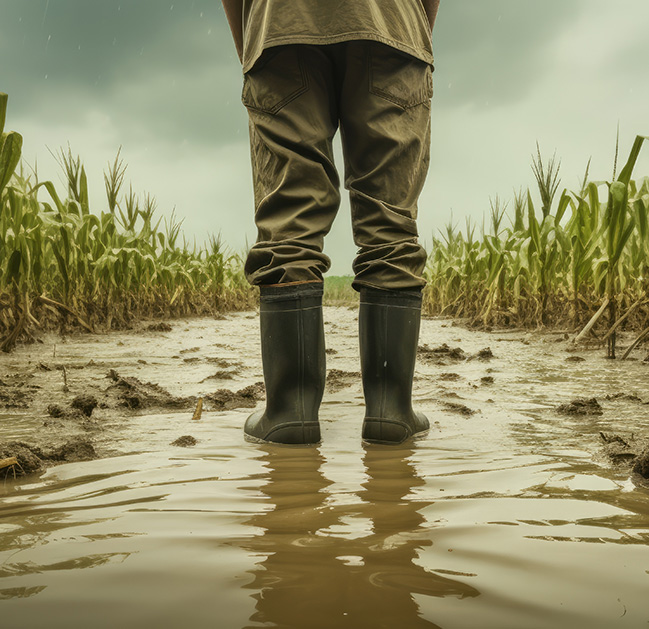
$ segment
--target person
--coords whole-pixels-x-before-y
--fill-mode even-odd
[[[359,250],[353,264],[353,288],[360,293],[359,340],[363,389],[366,407],[361,436],[367,442],[394,444],[427,434],[429,419],[412,409],[411,395],[418,338],[426,253],[417,240],[417,203],[429,166],[433,58],[431,35],[440,0],[222,0],[243,70],[242,100],[248,111],[257,239],[246,258],[245,269],[247,280],[260,288],[261,351],[266,393],[266,408],[249,416],[243,429],[248,440],[293,444],[315,444],[322,439],[318,415],[325,384],[325,348],[322,310],[323,276],[331,264],[322,247],[340,205],[339,176],[334,163],[332,141],[339,127],[343,146],[345,187],[349,190],[354,241]]]

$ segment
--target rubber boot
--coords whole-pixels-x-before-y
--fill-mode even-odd
[[[244,432],[247,439],[257,441],[291,444],[314,444],[320,442],[321,437],[318,413],[324,390],[326,372],[321,283],[307,283],[291,286],[261,287],[260,310],[261,347],[266,397],[266,408],[253,414],[245,421]]]
[[[423,437],[429,429],[429,422],[425,415],[412,410],[412,386],[420,326],[421,295],[419,291],[393,291],[364,288],[360,291],[359,332],[362,378],[366,409],[362,430],[362,438],[369,442],[387,444],[399,444],[412,437]]]

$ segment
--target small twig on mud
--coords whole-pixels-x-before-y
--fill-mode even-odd
[[[24,474],[24,470],[18,461],[16,457],[12,457],[0,460],[0,470],[5,469],[6,467],[5,477],[5,481],[10,471],[13,473],[14,481],[16,478],[16,466]]]
[[[0,469],[7,467],[13,466],[18,464],[17,458],[15,457],[9,457],[11,458],[4,459],[0,459]]]
[[[197,403],[192,419],[193,420],[200,420],[202,415],[203,398],[199,396]]]
[[[65,366],[63,366],[62,369],[64,385],[63,386],[63,391],[65,392],[69,392],[69,390],[67,380],[67,370]]]

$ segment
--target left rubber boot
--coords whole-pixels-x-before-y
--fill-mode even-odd
[[[412,387],[420,327],[421,293],[417,291],[394,291],[363,288],[360,292],[359,323],[359,339],[363,387],[366,406],[366,412],[362,428],[362,437],[366,442],[385,444],[399,444],[413,437],[424,437],[430,428],[427,416],[412,409]]]
[[[261,286],[260,308],[261,349],[266,396],[266,408],[250,416],[245,423],[244,432],[247,440],[288,444],[315,444],[320,442],[321,436],[318,413],[324,390],[326,373],[324,331],[322,307],[322,283],[307,283],[291,286]]]

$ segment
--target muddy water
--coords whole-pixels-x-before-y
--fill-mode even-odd
[[[327,308],[328,368],[341,370],[330,384],[322,408],[323,442],[320,447],[295,448],[244,443],[240,427],[250,410],[206,411],[200,421],[191,421],[191,411],[120,413],[96,408],[100,428],[84,429],[105,459],[52,467],[40,476],[0,484],[0,624],[6,628],[167,627],[422,627],[507,629],[649,627],[649,490],[631,478],[629,471],[599,458],[600,432],[649,434],[649,364],[604,360],[601,351],[581,351],[582,362],[567,361],[569,345],[560,336],[469,332],[443,321],[424,320],[421,341],[432,348],[444,343],[465,350],[462,359],[421,357],[415,389],[417,404],[434,422],[428,438],[405,447],[362,446],[359,436],[363,410],[358,368],[354,310]],[[39,362],[65,364],[71,393],[102,382],[108,368],[160,384],[176,395],[199,395],[223,386],[236,390],[261,379],[256,317],[239,313],[217,322],[202,320],[173,323],[173,331],[55,339],[2,358],[1,373],[31,373],[35,393],[29,408],[0,410],[0,439],[53,440],[70,426],[43,425],[45,402],[60,397],[61,370],[37,368]],[[597,397],[604,409],[601,416],[567,417],[556,413],[556,406],[578,396]],[[180,435],[193,435],[199,443],[190,449],[168,445]],[[489,346],[494,358],[481,360],[478,351]],[[230,367],[214,380],[216,361]],[[605,395],[634,393],[639,399]]]

